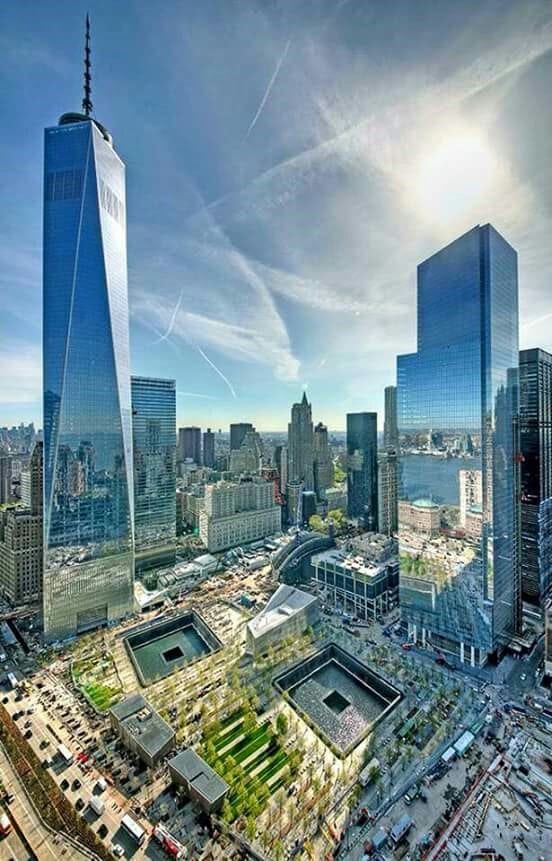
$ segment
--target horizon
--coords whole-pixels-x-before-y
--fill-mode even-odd
[[[490,222],[518,252],[520,281],[520,346],[552,350],[552,312],[546,293],[551,265],[552,176],[546,145],[552,131],[546,99],[552,70],[552,9],[543,2],[503,4],[488,28],[496,4],[487,2],[467,16],[452,2],[443,3],[438,21],[403,8],[399,17],[370,3],[337,3],[330,8],[298,6],[277,10],[263,2],[244,5],[210,2],[194,9],[177,2],[155,19],[138,0],[123,10],[80,0],[68,9],[58,1],[32,8],[21,3],[1,10],[9,129],[1,144],[9,206],[1,213],[5,239],[2,273],[3,314],[0,323],[1,425],[41,420],[41,263],[43,130],[80,105],[85,12],[91,14],[93,115],[108,128],[127,170],[128,247],[132,374],[177,379],[177,426],[227,427],[233,421],[250,420],[264,433],[287,425],[291,406],[306,388],[317,421],[339,428],[347,412],[376,411],[383,427],[383,388],[396,383],[395,356],[416,350],[416,266],[475,225]]]

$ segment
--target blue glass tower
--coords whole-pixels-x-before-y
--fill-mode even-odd
[[[44,633],[47,640],[60,639],[125,616],[133,609],[133,501],[126,240],[125,170],[107,131],[90,116],[89,38],[87,30],[83,114],[63,114],[57,126],[45,130],[43,275],[44,466]]]
[[[398,358],[398,420],[400,439],[399,535],[401,560],[400,601],[411,638],[456,655],[462,661],[482,665],[490,654],[501,650],[516,632],[519,623],[520,589],[518,549],[519,477],[516,418],[518,407],[518,293],[516,252],[491,225],[474,228],[418,266],[418,351]]]
[[[174,380],[161,379],[132,376],[131,381],[134,481],[135,562],[137,571],[159,564],[173,564],[175,557],[176,535],[176,384]]]

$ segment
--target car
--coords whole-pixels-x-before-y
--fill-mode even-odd
[[[24,736],[26,739],[30,739],[31,738],[33,734],[31,729],[27,729],[25,733],[24,732]]]
[[[5,800],[7,804],[11,804],[15,798],[15,794],[11,792],[10,792],[6,794],[5,799]]]
[[[98,830],[98,834],[101,839],[105,839],[108,833],[108,829],[104,822],[99,826]]]
[[[119,844],[118,845],[117,843],[112,845],[112,852],[115,857],[119,858],[124,857],[125,852],[123,847]]]
[[[66,791],[69,787],[69,782],[68,780],[64,778],[61,783],[60,786],[60,788],[64,791]]]
[[[85,803],[83,799],[81,797],[77,798],[75,805],[76,809],[76,810],[80,811],[81,810],[85,807]]]
[[[78,790],[81,786],[82,785],[80,780],[77,778],[76,778],[73,780],[72,787],[73,790]]]

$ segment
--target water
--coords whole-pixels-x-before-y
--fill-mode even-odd
[[[200,655],[208,653],[210,650],[205,641],[190,623],[184,627],[151,640],[139,646],[132,647],[132,651],[146,681],[152,681],[167,675]],[[181,652],[180,657],[167,661],[162,655],[175,647]]]
[[[400,497],[413,501],[420,498],[430,498],[435,502],[441,505],[459,505],[459,487],[458,472],[462,469],[481,469],[481,463],[479,457],[453,458],[444,458],[428,455],[407,454],[400,457],[399,477],[400,481]]]

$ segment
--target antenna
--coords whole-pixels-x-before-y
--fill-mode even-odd
[[[84,113],[87,117],[90,116],[93,106],[91,99],[91,64],[90,57],[91,53],[90,46],[90,23],[89,16],[87,13],[86,18],[85,45],[84,58],[84,97],[82,101],[82,108]]]

